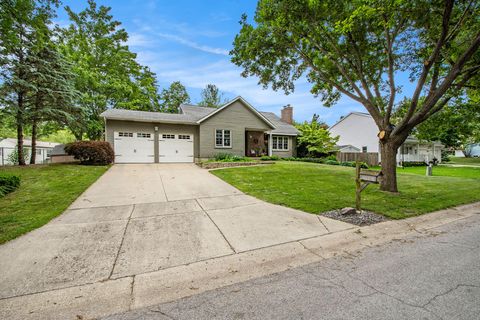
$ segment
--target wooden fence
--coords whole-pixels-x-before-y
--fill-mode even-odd
[[[379,164],[379,160],[378,153],[370,152],[363,153],[357,152],[337,152],[336,157],[339,162],[351,161],[355,161],[358,159],[359,161],[367,163],[367,165],[371,166],[375,166]]]

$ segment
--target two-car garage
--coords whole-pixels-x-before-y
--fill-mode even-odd
[[[184,133],[162,132],[158,133],[158,139],[155,132],[146,130],[138,131],[114,131],[114,141],[115,163],[153,163],[157,161],[162,163],[187,162],[194,162],[194,135],[190,133]],[[156,150],[158,153],[158,157],[155,157]]]

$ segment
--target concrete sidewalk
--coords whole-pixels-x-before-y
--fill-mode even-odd
[[[228,274],[237,272],[230,268],[245,267],[252,270],[250,277],[263,270],[262,263],[278,263],[272,270],[282,266],[283,259],[289,260],[297,254],[305,255],[305,248],[298,241],[353,228],[349,224],[270,204],[244,194],[207,171],[190,164],[157,165],[115,165],[72,204],[66,212],[43,227],[0,246],[0,318],[17,319],[63,319],[80,315],[91,317],[122,311],[136,305],[144,305],[142,294],[150,295],[149,290],[161,290],[161,297],[165,294],[158,282],[208,278],[214,270],[223,273],[227,265]],[[175,283],[172,288],[183,290]],[[210,271],[204,270],[205,266],[213,267]],[[310,253],[305,256],[316,257]]]

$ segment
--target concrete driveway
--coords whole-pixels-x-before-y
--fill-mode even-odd
[[[208,172],[192,164],[152,164],[148,165],[115,165],[74,202],[66,212],[43,227],[5,244],[0,247],[0,305],[5,311],[8,306],[26,303],[24,297],[73,288],[80,288],[84,285],[103,286],[102,292],[111,292],[113,304],[131,303],[114,298],[116,294],[132,290],[129,277],[193,263],[313,237],[350,228],[348,224],[267,203],[246,195]]]

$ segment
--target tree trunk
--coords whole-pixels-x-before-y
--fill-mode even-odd
[[[24,156],[23,143],[23,131],[24,119],[23,115],[24,111],[24,93],[22,92],[18,92],[17,105],[18,109],[16,114],[17,136],[17,148],[18,160],[18,164],[22,166],[26,165]]]
[[[394,192],[394,193],[398,192],[396,172],[396,166],[397,168],[396,159],[397,151],[399,146],[391,141],[386,142],[381,144],[381,163],[383,178],[379,188],[383,191]]]
[[[35,116],[32,121],[32,127],[31,146],[31,151],[30,164],[35,164],[36,162],[36,147],[37,129],[37,120]]]

